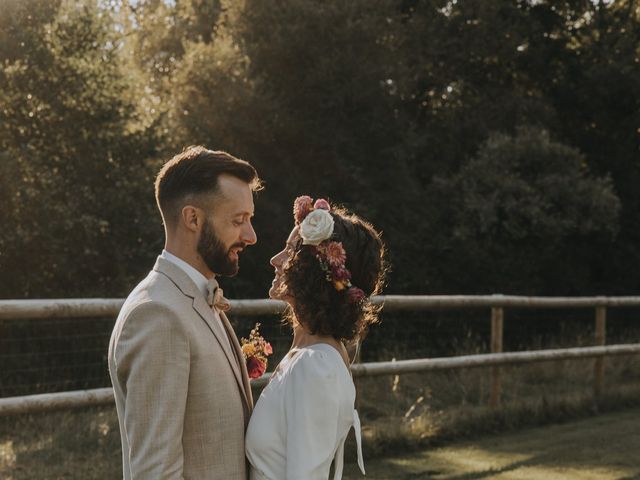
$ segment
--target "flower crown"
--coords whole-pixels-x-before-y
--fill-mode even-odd
[[[325,199],[318,199],[314,202],[310,196],[299,196],[294,202],[294,216],[296,225],[299,225],[299,231],[303,245],[311,245],[315,250],[315,255],[318,260],[327,280],[332,283],[337,290],[346,292],[347,298],[350,303],[358,303],[364,300],[366,296],[363,290],[351,284],[351,272],[345,267],[346,253],[341,242],[330,241],[334,228],[334,219],[330,213],[331,207]]]

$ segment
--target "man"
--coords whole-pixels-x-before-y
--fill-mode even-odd
[[[257,240],[251,222],[254,210],[253,192],[261,187],[254,167],[224,152],[211,151],[201,147],[190,147],[165,164],[156,178],[155,192],[165,229],[165,248],[150,273],[131,293],[124,304],[114,327],[109,347],[109,368],[114,390],[122,441],[124,478],[157,480],[174,479],[246,480],[247,472],[244,445],[244,435],[253,404],[246,368],[237,338],[224,313],[228,305],[215,281],[215,275],[234,276],[238,271],[239,253]]]

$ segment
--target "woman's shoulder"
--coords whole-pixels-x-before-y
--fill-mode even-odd
[[[295,398],[299,401],[304,398],[309,402],[328,408],[331,404],[338,408],[348,410],[352,409],[355,398],[355,387],[350,374],[341,356],[334,347],[324,344],[315,344],[295,350],[295,355],[282,378],[282,384],[285,390],[285,398]]]
[[[297,349],[289,367],[290,373],[295,377],[307,380],[313,379],[317,380],[321,379],[328,380],[342,380],[346,377],[350,378],[349,372],[340,353],[331,345],[324,343],[319,343]]]

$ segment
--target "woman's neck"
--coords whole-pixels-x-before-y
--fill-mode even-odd
[[[295,323],[293,327],[293,337],[292,348],[302,348],[319,343],[327,343],[338,347],[339,342],[333,337],[326,335],[313,334],[309,332],[303,327],[299,323]]]
[[[350,365],[350,361],[348,353],[343,343],[331,336],[312,334],[307,331],[299,323],[295,322],[293,328],[294,335],[291,350],[295,349],[304,348],[314,344],[323,343],[331,345],[340,355],[348,369]]]

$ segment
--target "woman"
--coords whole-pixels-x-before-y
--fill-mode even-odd
[[[340,209],[332,209],[327,201],[320,199],[315,202],[307,195],[296,199],[294,206],[295,225],[283,250],[270,260],[276,272],[269,294],[271,298],[284,300],[290,307],[287,319],[292,325],[294,337],[291,349],[276,369],[256,404],[246,435],[246,452],[251,465],[251,480],[328,480],[331,463],[335,460],[333,479],[342,478],[344,443],[349,430],[354,426],[357,442],[359,467],[364,472],[361,449],[360,422],[354,406],[355,388],[349,371],[349,359],[344,342],[358,342],[368,325],[377,321],[377,311],[368,300],[370,296],[378,293],[382,285],[384,270],[384,247],[379,235],[369,223]]]

